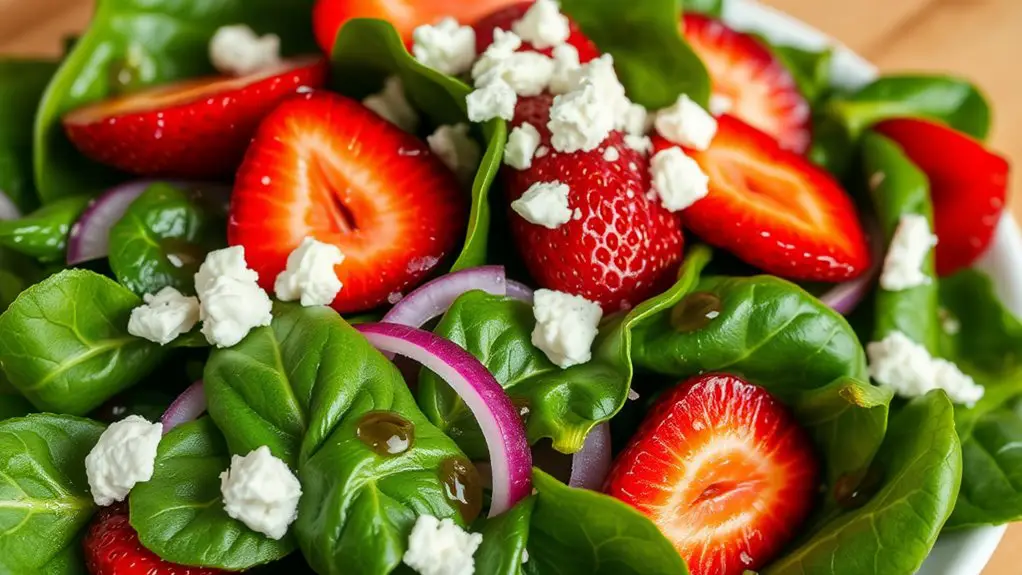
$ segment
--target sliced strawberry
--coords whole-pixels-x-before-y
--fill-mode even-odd
[[[444,258],[453,253],[464,231],[469,203],[453,173],[418,138],[404,132],[352,99],[325,92],[311,92],[289,98],[265,119],[254,138],[236,177],[228,227],[229,244],[245,246],[247,263],[258,272],[262,287],[271,289],[278,274],[285,268],[288,255],[308,236],[339,246],[346,259],[335,269],[343,286],[332,306],[340,312],[366,311],[401,295],[428,276]]]
[[[871,255],[853,202],[833,177],[798,154],[783,149],[768,135],[731,116],[718,117],[718,133],[707,151],[685,150],[709,177],[709,195],[682,212],[684,225],[712,245],[726,249],[748,263],[770,273],[791,279],[830,282],[844,281],[859,276],[869,268]],[[653,142],[657,151],[675,145],[658,136]]]
[[[307,57],[286,62],[258,73],[242,77],[214,77],[185,81],[99,102],[71,112],[63,118],[64,129],[72,143],[86,156],[96,161],[137,175],[197,179],[231,175],[236,169],[252,136],[262,119],[286,97],[303,88],[318,88],[325,85],[328,65],[321,57]]]
[[[402,38],[409,42],[415,27],[426,24],[433,24],[445,17],[453,17],[462,23],[470,23],[496,9],[513,3],[518,0],[439,0],[417,1],[369,0],[318,0],[313,9],[313,28],[317,43],[327,54],[331,53],[338,33],[344,23],[353,18],[374,18],[386,20],[393,24]]]
[[[936,249],[936,268],[939,276],[947,276],[973,264],[988,248],[1005,207],[1010,166],[1007,160],[987,149],[981,142],[936,122],[919,119],[895,119],[882,122],[874,126],[875,130],[897,142],[908,156],[929,178],[934,211],[934,228],[939,240]]]
[[[783,548],[809,514],[817,487],[818,466],[809,439],[782,404],[762,389],[731,375],[699,375],[664,394],[656,403],[625,450],[616,458],[606,482],[606,492],[648,515],[686,560],[692,575],[735,575],[764,566]]]
[[[724,98],[732,105],[728,112],[775,138],[784,148],[800,153],[807,149],[811,140],[811,108],[802,95],[790,71],[755,37],[729,28],[720,21],[698,14],[686,13],[683,18],[683,31],[689,43],[706,66],[711,78],[714,95]]]
[[[507,31],[512,30],[512,25],[523,17],[533,3],[531,0],[505,7],[489,14],[475,22],[473,26],[476,36],[477,53],[481,54],[493,41],[494,29],[498,28]],[[600,56],[600,51],[592,41],[585,36],[573,21],[569,21],[570,35],[566,42],[578,49],[580,62],[584,64]],[[528,42],[523,42],[522,50],[538,51],[548,56],[552,55],[553,48],[537,50]]]
[[[546,155],[534,158],[530,169],[522,171],[506,168],[504,172],[508,202],[518,199],[535,183],[558,181],[570,187],[569,207],[579,215],[554,230],[530,223],[512,210],[508,211],[514,240],[530,273],[540,286],[581,296],[601,304],[606,313],[634,306],[668,286],[673,280],[682,256],[683,239],[678,217],[647,196],[650,185],[648,158],[625,145],[621,133],[613,132],[605,143],[592,151],[566,154],[553,151],[547,126],[552,96],[548,95],[519,99],[513,126],[528,122],[539,130]],[[618,159],[610,161],[604,158],[606,148],[616,147]]]
[[[90,525],[83,539],[86,568],[91,575],[216,575],[227,572],[218,569],[182,566],[165,561],[142,545],[134,528],[130,524],[127,504],[117,504],[113,506],[100,509]]]

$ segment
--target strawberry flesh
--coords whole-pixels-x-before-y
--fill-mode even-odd
[[[393,302],[432,273],[446,257],[453,254],[464,232],[469,203],[453,173],[419,140],[397,128],[356,101],[324,91],[296,95],[283,103],[263,121],[237,174],[228,225],[229,244],[245,246],[247,262],[258,273],[262,287],[272,291],[276,276],[285,269],[287,257],[307,236],[339,246],[346,259],[335,270],[343,286],[332,306],[341,313],[366,311],[387,302]]]
[[[477,53],[481,54],[492,44],[495,28],[510,32],[514,23],[522,18],[534,2],[527,1],[518,3],[496,11],[478,20],[473,26],[476,36]],[[580,62],[584,64],[600,56],[600,52],[594,43],[585,36],[574,22],[569,20],[570,35],[566,43],[578,49]],[[520,51],[535,51],[548,56],[552,56],[553,48],[537,49],[527,42],[523,42]]]
[[[724,115],[718,118],[718,133],[707,151],[685,150],[709,177],[709,194],[682,212],[684,225],[710,244],[727,250],[746,262],[772,274],[796,280],[838,282],[855,278],[868,270],[871,258],[866,238],[852,201],[833,177],[798,154],[781,148],[774,139],[734,117]],[[654,146],[657,151],[676,145],[660,137],[654,137]]]
[[[605,491],[649,516],[684,557],[692,575],[739,575],[747,570],[757,570],[771,560],[794,535],[811,510],[817,486],[818,465],[809,439],[784,406],[762,389],[729,375],[714,374],[696,377],[665,393],[646,417],[633,439],[612,465]]]
[[[136,175],[194,179],[213,178],[231,175],[237,167],[254,132],[263,118],[285,98],[301,89],[322,87],[326,82],[328,67],[321,57],[308,57],[285,62],[278,66],[244,77],[215,77],[189,80],[99,102],[71,112],[62,119],[65,131],[71,142],[86,156],[98,162]]]

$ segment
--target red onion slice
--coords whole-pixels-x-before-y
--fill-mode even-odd
[[[14,202],[9,197],[6,193],[0,190],[0,220],[12,220],[20,218],[22,215],[20,210]]]
[[[601,491],[611,464],[611,441],[609,423],[604,422],[591,429],[585,440],[583,448],[572,456],[571,472],[569,486],[597,491]]]
[[[471,290],[481,290],[494,295],[504,296],[506,292],[505,274],[503,266],[481,266],[447,274],[424,284],[403,298],[382,318],[382,322],[409,326],[418,328],[445,313],[459,296]]]
[[[381,351],[402,355],[417,361],[445,380],[463,400],[478,422],[488,448],[493,475],[492,497],[489,517],[496,516],[513,507],[517,502],[531,494],[531,471],[532,459],[524,427],[514,406],[504,390],[482,363],[455,343],[423,330],[395,324],[377,323],[353,326]]]
[[[532,304],[534,294],[533,290],[524,284],[513,280],[506,280],[506,295],[511,298]]]
[[[197,419],[208,408],[202,379],[193,383],[172,402],[161,418],[163,426],[163,433],[166,434],[174,428],[180,425]]]
[[[865,273],[853,280],[836,285],[819,297],[821,302],[843,315],[848,315],[853,311],[868,293],[874,281],[881,271],[885,254],[883,236],[876,221],[866,221],[865,227],[870,240],[870,248],[872,260],[872,265]]]

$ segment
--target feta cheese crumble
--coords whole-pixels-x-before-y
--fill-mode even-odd
[[[923,346],[913,341],[900,331],[894,331],[879,342],[868,343],[866,349],[869,360],[870,375],[879,383],[892,388],[899,395],[905,397],[913,397],[922,395],[934,389],[943,389],[953,402],[971,407],[984,396],[984,388],[967,375],[960,371],[956,365],[944,359],[932,357]]]
[[[365,98],[362,104],[389,122],[406,132],[413,133],[418,129],[420,119],[418,114],[406,98],[401,78],[395,75],[387,78],[381,91]]]
[[[255,271],[248,268],[245,258],[244,246],[233,246],[226,248],[209,252],[194,277],[196,293],[202,299],[205,292],[209,289],[216,278],[223,276],[234,278],[240,281],[254,283],[258,281],[258,275]]]
[[[136,484],[150,480],[153,474],[158,445],[162,437],[162,423],[151,423],[138,415],[131,415],[122,420],[112,423],[100,436],[96,444],[85,458],[85,468],[91,493],[96,504],[100,506],[106,506],[124,500]]]
[[[658,112],[654,124],[658,133],[669,141],[691,148],[702,151],[708,148],[717,131],[717,123],[715,118],[683,93],[674,105]]]
[[[483,88],[496,81],[503,80],[514,90],[517,96],[536,96],[543,92],[550,83],[556,64],[551,58],[536,52],[514,52],[521,44],[521,39],[513,33],[495,29],[495,41],[472,68],[472,74],[476,88]]]
[[[190,331],[199,320],[199,303],[197,298],[184,296],[176,289],[167,285],[156,294],[145,294],[143,298],[144,304],[135,308],[131,312],[127,328],[130,334],[163,345],[170,343],[182,334]]]
[[[272,301],[257,283],[258,274],[246,266],[243,246],[234,246],[209,253],[195,276],[196,289],[200,302],[200,318],[203,323],[201,331],[211,345],[222,348],[238,344],[252,328],[269,325],[272,319]]]
[[[413,45],[412,52],[416,60],[447,75],[458,75],[470,70],[476,58],[476,36],[472,26],[460,26],[457,20],[450,17],[442,18],[436,25],[423,25],[416,28],[413,33]]]
[[[699,200],[707,196],[709,192],[708,188],[709,178],[702,170],[697,162],[685,154],[680,148],[673,147],[662,150],[654,155],[651,162],[652,185],[665,208],[673,212],[684,210]]]
[[[570,35],[569,19],[561,13],[557,2],[553,0],[537,0],[526,12],[521,19],[512,24],[512,29],[521,39],[530,43],[537,49],[541,50],[563,44],[567,41]]]
[[[622,123],[622,128],[627,134],[637,136],[644,136],[651,127],[650,123],[652,119],[645,108],[639,104],[629,103],[629,104]]]
[[[652,140],[647,136],[627,134],[624,137],[625,144],[634,150],[640,153],[647,154],[652,151],[653,147]]]
[[[422,575],[473,575],[475,568],[473,555],[483,541],[482,534],[466,532],[449,518],[441,520],[429,515],[419,515],[408,539],[408,548],[403,557],[403,562]]]
[[[524,170],[531,167],[533,158],[537,153],[541,139],[538,131],[532,124],[525,122],[511,131],[505,150],[504,159],[505,164],[517,170]]]
[[[602,316],[602,311],[599,305],[582,297],[552,290],[540,289],[535,292],[533,309],[536,325],[531,336],[532,344],[539,349],[555,364],[563,369],[588,362],[591,358],[591,346],[598,332],[598,326]]]
[[[330,305],[343,286],[336,273],[335,267],[344,261],[344,256],[337,246],[321,242],[311,237],[306,237],[298,247],[293,250],[287,259],[285,270],[278,275],[275,281],[274,290],[278,299],[285,302],[299,300],[302,306],[315,306]]]
[[[473,122],[484,122],[498,117],[509,121],[513,118],[515,107],[517,103],[517,95],[514,89],[506,82],[499,78],[489,83],[484,87],[475,90],[466,97],[467,113],[469,120]]]
[[[553,94],[558,95],[566,93],[577,87],[580,79],[581,71],[580,56],[577,48],[569,44],[563,44],[554,48],[552,52],[554,64],[554,70],[551,77],[549,89]]]
[[[613,110],[592,83],[586,82],[583,86],[566,94],[555,96],[550,111],[550,119],[548,124],[551,134],[551,145],[557,151],[565,153],[580,151],[591,151],[600,145],[608,136],[615,126]]]
[[[209,58],[214,67],[221,73],[239,76],[244,76],[280,64],[280,38],[276,34],[258,35],[247,25],[240,24],[219,27],[209,42]]]
[[[263,534],[272,539],[279,540],[286,534],[289,526],[297,517],[297,507],[302,493],[299,481],[283,461],[273,455],[265,444],[244,456],[232,455],[230,468],[220,474],[224,510],[229,516],[240,521],[253,530]]]
[[[931,231],[927,217],[916,214],[908,214],[902,216],[891,241],[884,263],[880,281],[881,288],[887,291],[899,291],[909,289],[930,283],[931,279],[922,269],[927,256],[931,250],[937,243],[937,238]]]
[[[551,229],[555,229],[568,222],[572,216],[572,211],[568,206],[569,187],[558,181],[535,183],[518,199],[511,203],[511,208],[528,222]]]
[[[465,123],[459,123],[454,125],[443,125],[438,127],[433,134],[427,137],[427,142],[431,150],[456,176],[464,184],[471,183],[478,169],[481,157],[481,150],[479,145],[469,134],[469,125]]]

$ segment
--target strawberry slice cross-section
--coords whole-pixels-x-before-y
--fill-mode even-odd
[[[332,306],[341,313],[365,311],[385,303],[393,303],[437,268],[454,251],[466,225],[468,201],[453,173],[417,138],[402,131],[356,101],[328,92],[314,92],[293,96],[269,115],[259,128],[236,178],[228,228],[229,244],[245,246],[247,262],[257,273],[262,286],[270,291],[278,274],[284,270],[289,253],[308,237],[339,246],[346,259],[334,269],[343,285]]]

